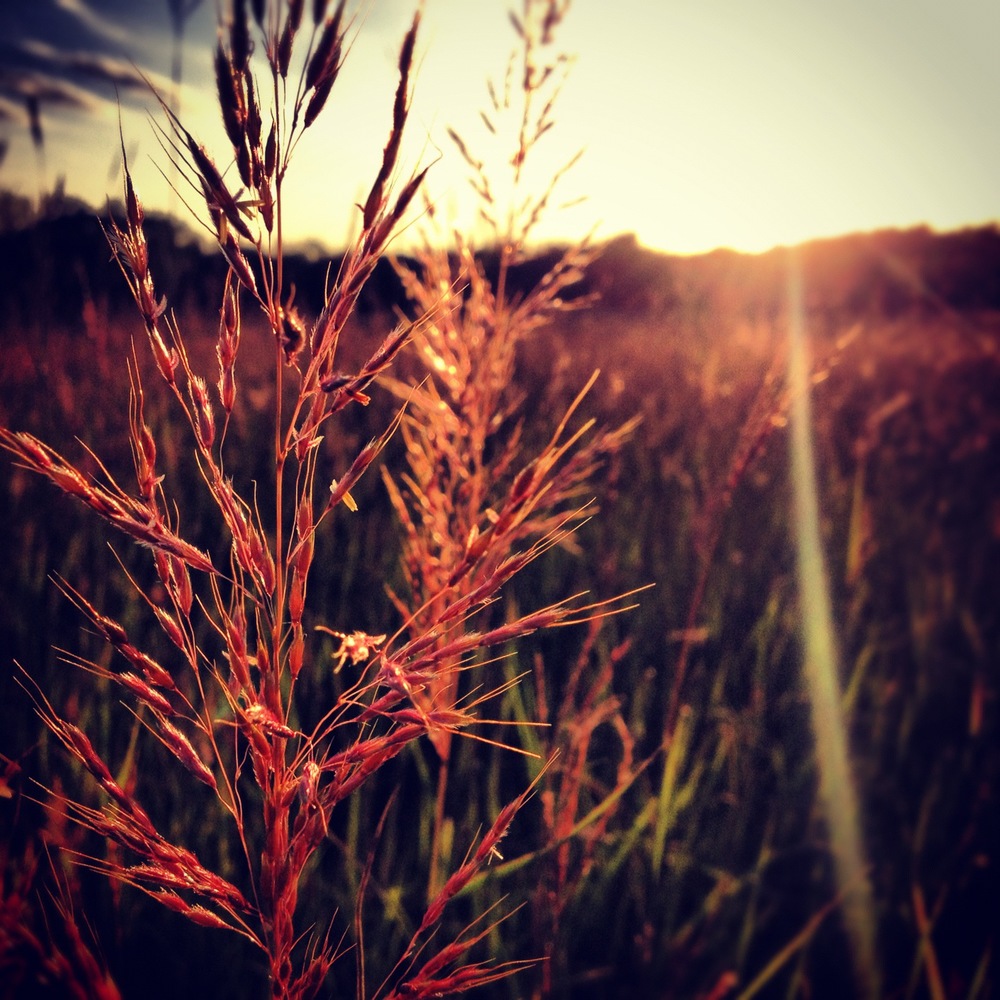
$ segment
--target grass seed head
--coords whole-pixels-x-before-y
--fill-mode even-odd
[[[230,27],[230,45],[233,67],[236,72],[241,75],[247,74],[252,47],[246,13],[246,0],[234,0],[232,7],[232,19]]]
[[[339,72],[342,56],[343,37],[341,33],[341,18],[344,7],[343,1],[338,6],[334,15],[327,21],[319,42],[308,64],[305,79],[306,90],[314,89],[320,82],[330,81],[331,85]]]
[[[216,48],[215,61],[215,69],[218,100],[226,133],[234,150],[245,144],[244,124],[245,120],[245,109],[239,93],[240,82],[234,67],[226,53],[220,40]]]
[[[212,772],[200,758],[187,737],[171,723],[161,716],[157,718],[157,727],[160,736],[164,743],[182,765],[194,776],[216,792],[218,791],[216,780]]]

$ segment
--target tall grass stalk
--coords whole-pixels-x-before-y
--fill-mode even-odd
[[[477,145],[453,129],[448,133],[468,166],[480,213],[497,250],[495,272],[490,275],[471,241],[457,234],[450,251],[435,234],[426,235],[414,263],[398,269],[417,316],[428,315],[410,341],[422,365],[420,384],[395,387],[409,403],[401,424],[409,466],[404,476],[383,473],[404,536],[403,567],[407,592],[393,595],[402,615],[418,625],[438,614],[439,593],[454,601],[477,592],[494,568],[489,547],[571,545],[569,531],[597,512],[589,496],[595,473],[617,454],[635,428],[635,420],[600,430],[588,419],[573,427],[596,372],[572,401],[551,436],[529,453],[526,395],[514,378],[520,347],[571,308],[568,294],[596,254],[587,238],[566,248],[538,279],[516,294],[511,276],[526,259],[529,240],[578,154],[572,156],[541,186],[528,182],[537,146],[549,138],[569,61],[555,43],[568,3],[525,0],[511,18],[516,38],[504,78],[488,83],[489,102],[481,113],[492,155],[482,156]],[[545,662],[535,659],[533,717],[551,727],[547,733],[528,732],[523,749],[554,761],[541,778],[543,844],[557,845],[545,862],[532,909],[533,934],[550,960],[541,967],[535,995],[551,996],[555,980],[566,971],[560,948],[561,915],[586,878],[619,799],[637,777],[633,741],[612,688],[614,669],[628,645],[598,653],[597,637],[607,606],[598,603],[558,624],[589,622],[581,653],[570,669],[558,700],[547,693]],[[446,731],[431,737],[438,760],[429,896],[439,891],[452,827],[447,805],[453,762],[453,734]],[[611,731],[622,755],[612,784],[598,796],[589,758],[596,731]],[[464,670],[460,656],[450,653],[420,699],[453,703],[461,696]],[[508,176],[498,176],[488,164],[509,163]],[[528,723],[522,698],[516,720]]]
[[[220,31],[215,64],[219,103],[233,166],[218,165],[165,103],[161,141],[192,201],[200,201],[228,271],[220,295],[214,371],[199,370],[179,321],[158,293],[144,230],[144,209],[124,156],[124,218],[107,223],[108,240],[141,315],[152,368],[185,428],[200,491],[214,515],[214,527],[187,535],[188,492],[162,462],[175,443],[150,427],[138,344],[125,359],[131,386],[128,423],[135,482],[121,481],[90,447],[74,462],[27,431],[0,430],[0,442],[21,466],[46,478],[151,555],[150,573],[125,575],[163,643],[145,648],[133,629],[92,603],[83,584],[59,581],[62,591],[109,646],[106,657],[66,656],[130,708],[135,732],[154,748],[116,763],[49,698],[27,664],[22,679],[51,735],[96,783],[97,795],[50,790],[48,803],[107,844],[83,862],[203,927],[229,931],[262,954],[272,997],[308,997],[323,991],[335,962],[353,953],[359,997],[426,997],[461,992],[518,972],[525,962],[471,958],[471,951],[495,936],[498,921],[488,912],[444,944],[437,932],[450,905],[499,853],[498,844],[547,771],[541,761],[526,789],[497,810],[459,865],[448,868],[435,848],[427,897],[395,964],[380,985],[366,981],[364,908],[376,843],[367,862],[358,857],[354,922],[302,925],[301,906],[332,828],[376,775],[417,741],[430,740],[443,764],[438,801],[443,804],[448,760],[457,737],[506,745],[482,707],[510,688],[503,679],[490,686],[487,654],[540,629],[602,618],[615,605],[577,595],[497,619],[497,597],[517,574],[555,545],[565,545],[586,515],[586,481],[628,428],[586,437],[590,424],[571,430],[575,404],[540,449],[525,460],[510,390],[516,343],[561,307],[560,293],[579,276],[585,248],[568,253],[530,296],[515,302],[505,285],[549,193],[510,220],[495,289],[463,245],[456,273],[447,255],[428,249],[406,283],[416,308],[357,367],[345,368],[340,347],[361,292],[406,216],[427,170],[400,181],[399,156],[408,116],[420,14],[402,39],[388,137],[353,240],[315,318],[303,316],[284,272],[283,197],[293,153],[326,108],[354,30],[343,3],[235,1]],[[331,620],[309,601],[309,582],[334,567],[316,565],[317,542],[335,519],[365,517],[353,492],[398,429],[405,443],[408,473],[385,478],[404,530],[404,570],[410,593],[395,600],[399,616],[368,632]],[[244,312],[262,316],[272,341],[270,478],[239,481],[229,430],[239,396]],[[335,465],[326,444],[342,411],[363,405],[411,341],[431,363],[433,377],[402,391],[407,408],[343,465]],[[545,43],[565,7],[528,2],[519,30],[524,43],[525,81],[516,173],[532,143],[547,131],[552,103],[534,107],[549,74],[534,78],[535,39]],[[206,861],[186,841],[192,835],[142,803],[158,789],[160,765],[189,786],[230,860]],[[301,691],[330,690],[317,679],[344,666],[343,681],[325,705],[311,704]],[[591,725],[616,717],[617,707],[605,698]],[[443,805],[437,806],[434,838],[441,838]],[[464,690],[460,679],[473,671],[482,677]]]

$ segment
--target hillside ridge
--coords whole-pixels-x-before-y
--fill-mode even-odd
[[[607,239],[574,294],[597,294],[600,309],[667,320],[704,314],[759,323],[777,318],[786,302],[789,254],[797,254],[801,267],[807,312],[824,314],[827,322],[848,323],[864,318],[894,318],[912,312],[1000,310],[1000,227],[995,224],[938,233],[925,226],[848,234],[752,254],[723,249],[693,256],[673,255],[643,247],[632,234]],[[76,203],[32,220],[0,203],[0,334],[45,325],[77,325],[89,301],[112,314],[131,307],[128,288],[117,271],[97,214]],[[217,288],[227,266],[223,258],[200,243],[191,230],[159,215],[145,221],[152,269],[159,291],[180,314],[193,309],[204,315],[216,309],[210,290]],[[296,301],[307,315],[320,311],[324,286],[335,272],[341,257],[319,258],[314,251],[289,254],[286,271],[297,290]],[[402,288],[389,263],[382,260],[358,304],[362,314],[404,307]],[[511,284],[515,294],[528,290],[548,268],[560,247],[539,250],[516,269]],[[496,253],[486,250],[480,257],[488,273],[495,264]]]

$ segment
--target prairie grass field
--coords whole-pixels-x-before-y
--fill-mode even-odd
[[[857,234],[749,256],[724,250],[688,259],[652,253],[627,236],[540,247],[538,223],[560,200],[575,154],[540,182],[533,172],[573,59],[556,42],[568,2],[527,0],[509,18],[513,47],[506,75],[490,77],[481,116],[488,152],[446,131],[476,196],[476,240],[445,223],[424,183],[438,151],[407,163],[423,8],[418,3],[399,45],[381,149],[339,256],[288,246],[286,219],[297,151],[312,141],[358,30],[353,4],[234,2],[221,11],[212,67],[225,142],[211,152],[160,94],[159,145],[200,229],[197,236],[144,206],[121,131],[122,195],[98,219],[56,190],[35,203],[0,193],[0,974],[2,997],[420,1000],[466,993],[498,998],[871,998],[983,1000],[997,994],[1000,719],[1000,231],[994,226],[940,234],[925,228]],[[359,139],[325,132],[320,149]]]
[[[478,992],[491,997],[845,997],[856,989],[819,783],[804,675],[789,466],[785,256],[662,259],[618,240],[587,271],[582,284],[601,298],[557,317],[520,343],[512,385],[525,399],[521,448],[537,452],[595,368],[601,373],[572,419],[612,427],[642,417],[590,484],[594,516],[514,579],[487,611],[490,628],[584,590],[597,602],[653,583],[615,617],[525,635],[484,657],[474,684],[500,690],[475,738],[454,741],[442,823],[435,836],[436,761],[428,741],[416,741],[332,813],[300,905],[303,928],[335,915],[335,933],[366,942],[366,980],[381,983],[419,923],[434,863],[455,866],[505,803],[525,790],[554,746],[564,747],[492,858],[441,917],[440,934],[449,941],[480,913],[510,914],[479,943],[494,962],[546,959]],[[997,236],[886,234],[802,247],[820,523],[839,659],[838,678],[873,904],[881,996],[984,999],[997,993],[1000,724],[1000,301],[980,279],[971,296],[940,285],[947,264]],[[1,471],[0,749],[3,761],[0,975],[26,997],[47,951],[17,943],[10,922],[23,921],[57,953],[73,956],[54,900],[68,900],[124,997],[261,996],[267,970],[251,945],[213,927],[198,927],[139,892],[68,861],[72,852],[99,858],[122,851],[43,806],[47,789],[98,803],[93,782],[38,720],[19,663],[63,716],[80,727],[157,824],[225,877],[240,881],[241,852],[214,796],[144,732],[142,711],[125,707],[109,678],[71,667],[72,660],[110,668],[114,653],[53,581],[65,581],[165,663],[172,647],[146,606],[166,599],[146,550],[114,536],[81,504],[7,460]],[[74,237],[87,228],[78,218],[3,236],[8,273],[46,262],[3,292],[0,423],[36,435],[96,474],[84,445],[97,442],[109,473],[126,481],[131,473],[127,371],[132,339],[145,378],[145,411],[187,539],[222,562],[227,548],[167,390],[156,381],[138,317],[122,304],[115,267]],[[337,670],[335,631],[387,634],[399,625],[402,531],[383,481],[372,473],[351,490],[356,504],[318,532],[305,623],[310,664],[298,679],[296,730],[309,731],[352,682],[352,662]],[[266,504],[273,488],[269,330],[244,320],[239,398],[227,430],[226,473]],[[376,382],[369,405],[350,408],[321,444],[323,461],[336,469],[393,421],[401,400]],[[219,320],[188,271],[167,292],[180,311],[195,371],[212,367]],[[393,277],[384,276],[347,327],[342,364],[359,363],[393,327]],[[358,971],[350,951],[332,966],[324,995],[353,995]],[[391,471],[404,465],[407,448],[397,433],[376,461]],[[316,278],[303,260],[299,296],[308,309]],[[405,382],[416,361],[402,354],[390,375]],[[206,625],[204,648],[219,645]]]

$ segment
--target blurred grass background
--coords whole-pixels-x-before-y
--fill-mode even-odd
[[[543,441],[594,367],[603,371],[583,410],[609,426],[638,413],[643,421],[594,492],[601,512],[578,533],[578,552],[554,551],[520,578],[505,600],[524,609],[588,588],[597,600],[652,581],[638,609],[590,633],[584,625],[536,638],[491,667],[499,678],[530,672],[491,714],[513,719],[538,717],[540,691],[556,706],[580,657],[591,679],[606,665],[639,768],[633,782],[621,784],[622,734],[609,724],[595,730],[586,757],[579,815],[605,801],[598,837],[569,846],[576,865],[554,921],[549,896],[559,852],[538,853],[543,824],[541,796],[516,821],[490,879],[457,904],[453,930],[493,901],[526,902],[490,939],[497,958],[536,956],[550,946],[555,997],[842,997],[854,991],[825,824],[817,806],[817,778],[801,664],[787,436],[785,268],[781,251],[753,258],[723,252],[684,260],[648,254],[626,239],[612,242],[585,282],[601,299],[523,346],[518,379],[529,401],[526,450]],[[986,230],[940,236],[921,230],[844,238],[802,247],[806,324],[816,362],[813,408],[822,534],[841,660],[843,698],[874,895],[883,990],[888,997],[990,997],[997,988],[1000,587],[1000,233]],[[139,794],[156,822],[183,835],[205,861],[225,868],[238,858],[216,813],[136,735],[136,724],[95,680],[61,662],[59,648],[101,661],[108,655],[48,578],[61,575],[154,651],[165,641],[123,584],[119,560],[141,580],[152,578],[145,554],[109,538],[85,511],[6,463],[0,493],[0,751],[24,768],[13,788],[32,793],[27,778],[75,786],[82,781],[52,747],[13,676],[15,658],[116,763],[136,757],[151,775]],[[128,481],[126,351],[141,331],[92,218],[57,213],[24,226],[6,201],[0,255],[7,281],[0,296],[0,418],[80,458],[83,440]],[[369,852],[376,858],[363,924],[386,962],[405,944],[425,893],[435,770],[431,753],[407,755],[336,817],[306,910],[318,919],[339,907],[346,927]],[[255,957],[213,931],[197,929],[128,890],[115,891],[78,873],[80,898],[125,996],[176,996],[209,980],[215,996],[244,996],[260,976]],[[395,527],[381,482],[372,474],[356,493],[359,515],[338,518],[318,544],[308,623],[378,634],[396,622],[382,585],[397,582]],[[458,863],[479,828],[538,771],[535,762],[462,739],[450,779],[452,862]],[[201,290],[222,267],[164,225],[153,225],[151,262],[210,381],[217,320]],[[265,415],[271,352],[265,331],[245,330],[241,391],[226,468],[239,483],[267,483],[269,429]],[[146,406],[173,489],[183,497],[182,526],[196,544],[221,546],[166,400],[150,376]],[[352,409],[325,442],[331,467],[391,420],[394,399],[376,391],[371,407]],[[356,344],[372,345],[391,322],[399,286],[389,271],[379,271],[354,324]],[[17,794],[0,802],[9,873],[41,815]],[[342,679],[327,669],[329,646],[314,636],[314,670],[302,684],[304,711],[320,714]],[[322,286],[323,264],[299,258],[292,266],[306,312]],[[542,979],[531,973],[495,987],[496,996],[530,996]],[[350,957],[334,972],[343,991],[354,989]],[[548,736],[523,729],[527,747]],[[388,803],[379,843],[371,835]],[[398,441],[384,460],[399,463]]]

